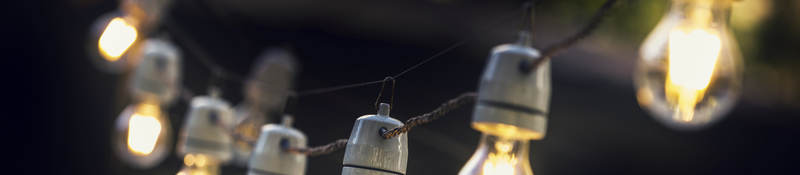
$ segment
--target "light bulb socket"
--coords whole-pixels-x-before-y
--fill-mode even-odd
[[[233,112],[228,103],[218,98],[206,96],[193,97],[190,109],[188,113],[187,118],[183,126],[181,135],[177,150],[181,155],[190,154],[202,154],[211,156],[222,162],[228,162],[232,157],[232,149],[233,139],[228,131],[233,121]]]
[[[383,128],[393,128],[403,126],[403,123],[389,116],[389,104],[381,103],[378,114],[366,115],[359,117],[356,121],[347,144],[343,164],[342,175],[382,174],[393,175],[406,173],[408,154],[408,140],[406,134],[401,134],[396,137],[385,139],[379,135],[379,131]]]
[[[544,62],[538,67],[527,72],[521,70],[527,70],[520,65],[541,59],[539,51],[521,42],[515,44],[500,45],[493,49],[481,79],[477,101],[474,113],[472,126],[477,130],[494,135],[524,139],[542,139],[546,132],[548,110],[551,91],[550,74],[550,62]]]
[[[297,175],[304,175],[306,167],[307,157],[305,154],[301,154],[285,151],[288,147],[297,148],[305,148],[307,145],[307,138],[302,132],[288,125],[282,124],[269,124],[262,127],[257,143],[253,150],[251,158],[248,164],[248,175],[269,175],[274,174]],[[284,119],[292,117],[289,116]]]
[[[181,70],[181,55],[177,47],[166,40],[153,38],[144,41],[141,52],[135,52],[134,57],[139,59],[131,80],[131,92],[138,101],[157,101],[163,105],[169,105],[173,102],[179,91]]]

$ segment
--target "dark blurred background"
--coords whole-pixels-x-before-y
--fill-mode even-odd
[[[547,138],[531,145],[531,163],[537,175],[620,174],[800,174],[797,164],[800,160],[800,77],[798,44],[800,36],[800,1],[782,0],[742,0],[734,6],[732,26],[745,57],[745,88],[742,99],[726,118],[712,126],[700,131],[677,131],[669,129],[646,114],[636,102],[631,75],[639,45],[668,8],[669,0],[622,0],[608,19],[593,36],[554,59],[552,103]],[[398,72],[465,38],[473,38],[464,45],[398,79],[392,116],[401,120],[432,110],[444,101],[464,92],[474,91],[490,50],[493,46],[514,41],[521,22],[520,17],[504,19],[519,13],[521,1],[458,0],[175,0],[164,22],[186,29],[180,35],[189,37],[220,65],[241,75],[246,75],[257,55],[267,47],[289,47],[300,60],[302,69],[296,88],[302,90],[380,79]],[[175,174],[182,164],[175,152],[157,167],[147,170],[130,169],[112,153],[111,138],[114,119],[130,101],[125,89],[125,75],[106,74],[92,66],[85,48],[91,24],[101,15],[116,9],[119,2],[112,0],[59,0],[55,1],[20,1],[6,6],[5,43],[3,64],[7,99],[4,129],[11,139],[2,143],[13,153],[5,158],[22,174]],[[408,174],[456,174],[476,148],[480,133],[469,127],[472,107],[464,107],[431,124],[413,129],[409,134],[410,150]],[[320,145],[349,135],[354,119],[361,115],[374,113],[372,105],[380,87],[375,85],[299,98],[295,126],[308,134],[310,145]],[[546,0],[537,7],[534,46],[544,47],[576,31],[604,1],[598,0]],[[183,84],[195,92],[204,92],[209,82],[209,72],[182,40],[172,39],[183,51]],[[335,154],[309,158],[307,174],[340,174],[343,151]],[[226,80],[222,85],[224,98],[235,104],[242,101],[242,84]],[[180,102],[168,110],[174,134],[178,132],[186,112],[186,102]],[[245,174],[245,168],[225,166],[222,174]]]

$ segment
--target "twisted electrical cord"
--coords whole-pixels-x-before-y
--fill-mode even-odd
[[[468,92],[448,101],[432,111],[409,119],[405,122],[404,126],[399,127],[388,130],[381,130],[380,133],[381,137],[388,139],[409,131],[413,127],[432,122],[433,121],[443,116],[449,112],[468,103],[474,102],[477,96],[477,94],[473,92]],[[320,146],[308,148],[300,148],[285,146],[287,145],[282,146],[285,151],[298,154],[304,154],[310,156],[316,156],[329,154],[342,149],[346,146],[348,139],[340,139],[331,143]]]
[[[465,104],[474,102],[477,96],[476,92],[468,92],[461,95],[444,103],[437,108],[430,112],[408,119],[403,126],[380,132],[383,138],[388,139],[409,131],[412,128],[424,124],[429,123],[443,116],[449,112],[462,106]]]
[[[560,52],[569,48],[577,43],[581,40],[591,35],[609,14],[609,10],[612,9],[618,0],[606,0],[606,2],[598,9],[590,20],[580,31],[569,37],[568,37],[561,41],[548,47],[543,50],[541,58],[529,63],[527,67],[529,69],[534,69],[536,68],[545,61],[550,60],[554,56]]]
[[[299,154],[304,154],[308,156],[316,156],[329,154],[345,148],[348,141],[348,139],[340,139],[325,145],[315,147],[307,148],[297,148],[285,146],[283,149],[288,152]]]

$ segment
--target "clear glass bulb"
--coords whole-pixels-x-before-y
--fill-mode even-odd
[[[89,40],[88,49],[89,57],[96,66],[102,70],[110,72],[121,72],[130,68],[131,64],[128,56],[131,50],[135,50],[135,44],[139,37],[139,32],[135,22],[131,19],[118,12],[113,12],[101,16],[93,25]]]
[[[243,166],[247,166],[255,142],[258,138],[261,131],[261,127],[267,123],[261,112],[257,110],[252,105],[240,104],[235,111],[235,125],[233,129],[234,143],[235,164]]]
[[[184,164],[181,170],[176,174],[179,175],[219,175],[219,161],[210,156],[202,154],[186,154],[183,160]]]
[[[731,6],[731,0],[673,0],[672,7],[642,45],[637,69],[634,75],[637,92],[637,97],[639,104],[656,118],[671,127],[678,129],[691,129],[700,128],[718,120],[733,106],[741,89],[742,65],[741,57],[736,42],[728,28],[728,22]]]
[[[529,140],[523,139],[515,139],[497,136],[484,133],[481,138],[480,143],[476,151],[464,167],[460,170],[459,175],[533,175],[529,162]]]
[[[122,113],[117,121],[116,128],[115,141],[116,153],[127,163],[135,167],[142,168],[149,168],[154,166],[161,162],[166,156],[170,146],[171,140],[171,131],[169,122],[166,117],[162,114],[160,107],[156,104],[152,103],[140,103],[140,104],[128,106]]]

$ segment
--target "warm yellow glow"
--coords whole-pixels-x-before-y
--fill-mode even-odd
[[[196,166],[199,167],[206,167],[207,163],[207,157],[203,155],[197,155],[196,158]]]
[[[495,149],[498,151],[496,152],[489,153],[488,157],[482,168],[482,175],[515,175],[515,167],[518,162],[517,158],[513,155],[511,151],[513,147],[513,143],[500,141],[495,143]]]
[[[159,121],[158,116],[160,114],[158,105],[144,104],[140,104],[137,108],[135,113],[129,118],[127,141],[128,148],[134,153],[144,155],[150,154],[154,149],[158,141],[162,128],[161,121]]]
[[[695,106],[704,96],[706,89],[711,81],[713,72],[721,50],[721,41],[718,33],[701,29],[695,29],[687,30],[675,29],[669,34],[668,73],[665,88],[668,102],[675,106],[675,114],[673,115],[681,121],[689,122],[693,120]]]
[[[490,134],[506,138],[521,139],[540,139],[544,137],[543,133],[530,130],[511,125],[501,123],[483,122],[473,122],[472,127],[479,131]]]
[[[191,166],[193,165],[195,160],[193,159],[195,159],[193,154],[187,154],[184,158],[184,164],[187,166]]]
[[[108,24],[105,29],[102,33],[98,41],[98,48],[104,59],[108,61],[115,61],[119,59],[122,54],[126,52],[130,47],[136,41],[137,37],[137,29],[132,25],[128,23],[124,19],[120,17],[116,17],[111,20]]]
[[[184,163],[185,165],[180,172],[177,173],[177,175],[214,175],[218,174],[218,164],[214,159],[203,154],[188,154],[184,156]]]

